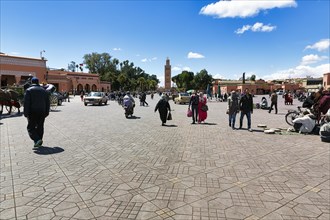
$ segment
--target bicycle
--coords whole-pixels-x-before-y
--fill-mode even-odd
[[[293,126],[294,125],[293,120],[297,118],[303,117],[305,115],[304,112],[306,111],[310,114],[311,114],[316,117],[312,117],[313,119],[317,121],[317,117],[315,115],[313,111],[313,109],[305,108],[307,109],[303,111],[301,106],[298,106],[297,109],[299,110],[288,110],[288,112],[285,116],[286,123],[290,125],[291,126]]]

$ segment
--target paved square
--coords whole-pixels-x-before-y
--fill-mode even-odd
[[[205,219],[319,219],[330,220],[330,144],[321,142],[319,136],[284,132],[272,135],[266,134],[256,124],[265,124],[270,128],[288,128],[284,118],[288,109],[293,109],[302,104],[294,99],[294,106],[285,106],[283,99],[279,98],[279,114],[269,113],[264,110],[255,109],[252,118],[252,133],[245,129],[233,131],[228,125],[228,117],[225,113],[227,107],[226,103],[211,101],[209,105],[207,124],[190,125],[192,119],[186,117],[187,105],[176,105],[170,100],[173,120],[167,122],[167,126],[161,126],[158,112],[154,114],[154,107],[160,97],[156,95],[154,101],[147,97],[148,107],[136,106],[134,119],[126,119],[122,108],[114,100],[105,106],[84,106],[77,96],[51,112],[45,123],[44,147],[36,152],[32,150],[33,144],[26,131],[27,121],[23,116],[4,116],[0,122],[1,165],[0,184],[0,219],[160,219],[200,220]],[[254,102],[260,101],[262,96],[256,96]],[[247,127],[246,117],[243,123],[243,128]]]

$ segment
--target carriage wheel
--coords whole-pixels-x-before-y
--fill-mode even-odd
[[[50,98],[50,108],[52,111],[56,110],[56,109],[58,105],[58,100],[57,96],[53,95],[51,95]]]
[[[9,114],[10,114],[16,111],[17,108],[16,107],[12,105],[11,108],[11,112],[10,110],[10,106],[8,106],[6,105],[5,107],[8,113]]]

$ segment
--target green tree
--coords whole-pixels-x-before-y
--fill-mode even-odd
[[[194,79],[196,86],[195,88],[198,89],[202,90],[206,90],[207,86],[207,85],[212,84],[213,79],[212,75],[209,75],[207,71],[208,70],[203,69],[195,75]]]
[[[111,60],[112,57],[107,53],[101,53],[103,54],[95,53],[91,53],[93,54],[88,54],[84,55],[83,59],[84,59],[83,63],[85,64],[90,73],[97,74],[101,75],[99,76],[103,76],[108,72],[110,72],[116,69],[116,65]]]
[[[124,90],[126,89],[125,84],[125,83],[127,80],[127,78],[125,74],[123,73],[119,74],[119,76],[117,78],[118,83],[119,81],[120,87],[123,91]]]
[[[139,85],[140,91],[144,91],[144,88],[146,83],[146,79],[142,77],[139,77],[137,80],[137,84]]]
[[[256,79],[256,75],[253,74],[250,78],[251,81],[255,81]]]

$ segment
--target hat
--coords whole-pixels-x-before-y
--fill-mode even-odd
[[[34,84],[38,84],[39,83],[39,79],[35,77],[34,76],[31,80],[32,83]]]

